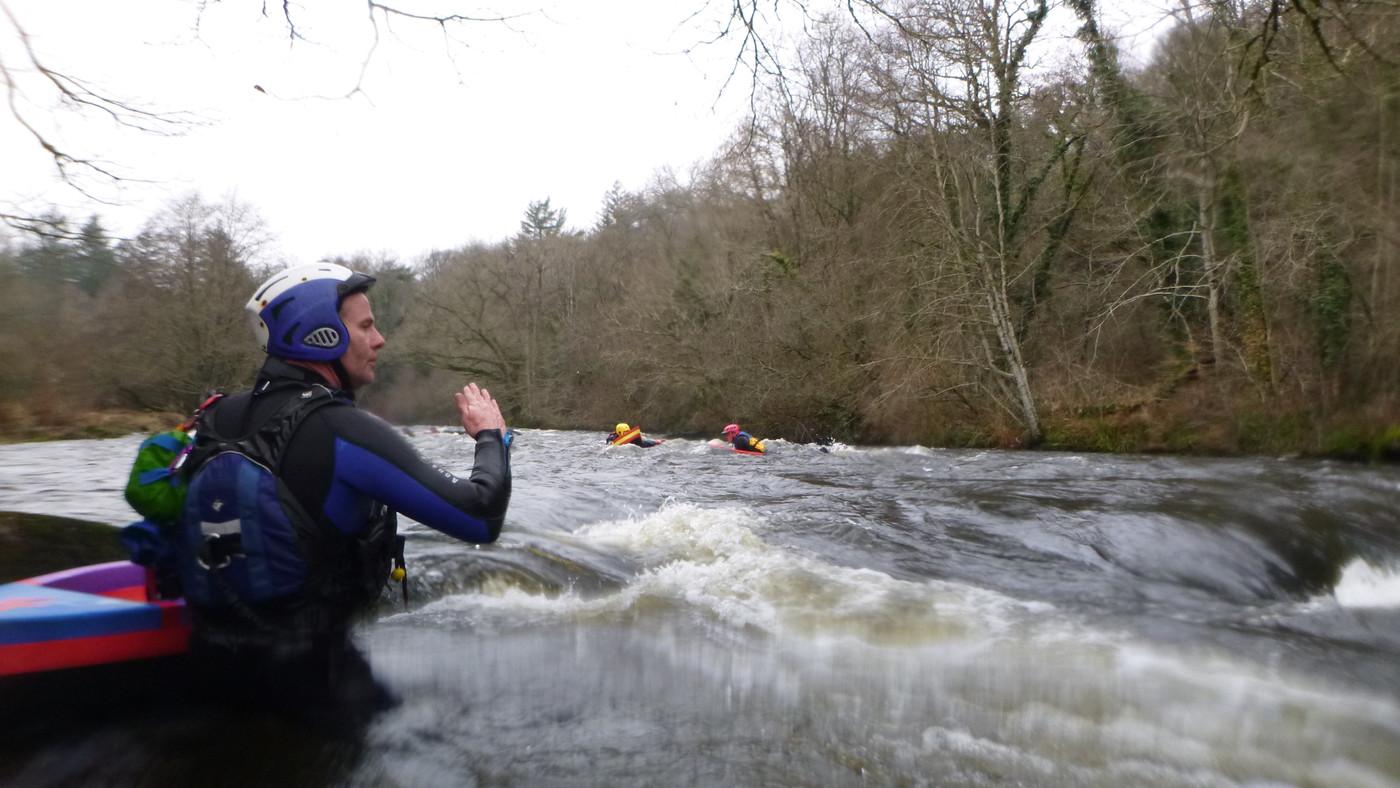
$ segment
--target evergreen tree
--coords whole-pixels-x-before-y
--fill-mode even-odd
[[[560,236],[566,220],[566,211],[562,209],[556,210],[550,207],[550,198],[546,197],[543,201],[532,201],[527,208],[525,217],[520,224],[521,229],[520,238],[530,240],[540,240]]]
[[[73,261],[72,279],[88,295],[95,296],[114,272],[117,264],[117,255],[98,217],[94,214],[82,228],[72,251]]]
[[[595,229],[599,230],[616,227],[629,228],[633,224],[640,200],[638,196],[631,194],[624,190],[620,182],[615,182],[603,198],[603,202]]]
[[[71,254],[71,244],[67,239],[66,218],[56,214],[49,214],[43,217],[43,227],[52,228],[52,232],[33,231],[33,239],[23,244],[17,258],[19,272],[56,298],[59,285],[68,278],[68,264]]]

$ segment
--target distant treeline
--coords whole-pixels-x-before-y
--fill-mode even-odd
[[[781,76],[756,96],[757,114],[708,162],[683,179],[664,172],[637,193],[614,188],[590,230],[574,232],[547,199],[529,205],[515,238],[433,253],[411,265],[389,258],[337,260],[381,277],[371,297],[389,345],[366,405],[397,422],[452,422],[450,390],[472,379],[492,389],[514,425],[608,429],[617,421],[642,424],[649,433],[713,433],[732,420],[765,437],[962,446],[1057,446],[1088,449],[1386,454],[1400,419],[1400,64],[1400,7],[1387,4],[1206,4],[1164,36],[1150,65],[1127,73],[1088,5],[1075,1],[1081,24],[1075,40],[1051,39],[1042,4],[909,4],[859,26],[843,17],[812,24]],[[260,223],[246,207],[188,197],[153,218],[137,237],[114,243],[96,217],[80,228],[55,215],[45,235],[23,235],[2,250],[0,422],[67,408],[126,407],[189,410],[207,390],[245,386],[259,361],[240,307],[269,266]]]

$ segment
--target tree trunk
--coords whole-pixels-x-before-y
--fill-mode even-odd
[[[1005,369],[994,367],[994,371],[1009,378],[1021,423],[1025,431],[1027,445],[1032,446],[1038,444],[1042,436],[1035,400],[1030,384],[1028,371],[1024,362],[1016,328],[1007,297],[1004,277],[1000,275],[1001,266],[984,259],[982,267],[985,302],[997,336]]]
[[[1220,311],[1220,292],[1223,279],[1223,264],[1218,257],[1215,241],[1215,217],[1213,189],[1209,186],[1201,186],[1198,195],[1199,234],[1201,239],[1203,270],[1207,293],[1208,318],[1211,341],[1211,354],[1213,360],[1219,362],[1224,358],[1224,351]]]

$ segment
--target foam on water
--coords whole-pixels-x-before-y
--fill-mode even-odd
[[[642,567],[633,581],[615,592],[589,597],[570,592],[557,599],[505,587],[498,595],[476,593],[452,596],[436,601],[411,615],[459,617],[465,613],[479,625],[485,620],[536,624],[586,618],[629,618],[660,603],[667,610],[681,609],[715,626],[767,635],[807,638],[854,638],[871,643],[902,646],[967,638],[971,627],[979,639],[1015,629],[1021,637],[1044,628],[1042,615],[1053,607],[1041,602],[1022,603],[983,589],[938,581],[908,582],[871,569],[838,567],[793,550],[767,544],[754,532],[766,523],[740,508],[704,508],[690,504],[670,504],[642,518],[606,521],[581,527],[572,537],[594,551],[626,553]]]
[[[1343,568],[1341,576],[1334,589],[1334,595],[1338,604],[1348,608],[1400,607],[1400,567],[1376,567],[1362,559],[1356,559]]]

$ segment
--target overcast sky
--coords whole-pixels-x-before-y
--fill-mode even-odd
[[[590,226],[614,181],[635,191],[663,165],[682,173],[717,150],[740,119],[748,94],[742,82],[721,96],[729,50],[707,49],[686,56],[703,32],[687,26],[681,6],[649,0],[565,0],[547,5],[501,4],[511,21],[470,23],[449,30],[401,21],[381,30],[377,50],[363,4],[344,0],[313,0],[292,8],[306,40],[289,44],[283,19],[261,17],[257,0],[208,4],[201,20],[194,3],[175,0],[5,0],[48,66],[90,79],[109,93],[158,111],[183,110],[205,123],[173,138],[130,133],[99,116],[52,110],[35,82],[25,83],[30,115],[71,149],[99,154],[134,177],[158,182],[100,194],[130,206],[124,209],[87,204],[69,190],[52,186],[52,165],[18,125],[0,118],[1,198],[25,206],[55,204],[79,217],[97,209],[116,232],[128,232],[172,197],[196,191],[212,202],[230,194],[260,211],[290,257],[307,262],[329,254],[390,250],[405,258],[475,240],[495,242],[514,234],[529,202],[547,197],[579,228]],[[7,68],[21,65],[11,35],[0,41]]]
[[[19,74],[21,112],[69,150],[100,157],[134,180],[117,191],[89,182],[113,206],[93,203],[55,181],[52,165],[34,142],[8,115],[0,115],[0,204],[31,210],[52,204],[79,222],[95,211],[114,234],[130,234],[172,198],[195,192],[212,203],[230,195],[257,210],[277,237],[287,262],[310,262],[330,255],[387,252],[405,261],[473,241],[497,242],[514,234],[529,202],[549,198],[577,230],[591,226],[611,185],[638,191],[664,166],[681,175],[717,152],[743,118],[749,96],[744,74],[722,91],[733,65],[734,45],[696,46],[714,31],[714,16],[687,17],[707,4],[650,0],[546,0],[542,3],[501,2],[494,6],[403,0],[401,8],[447,7],[513,17],[507,22],[475,22],[448,28],[400,20],[380,27],[377,47],[364,4],[353,0],[307,0],[291,8],[304,40],[289,42],[280,3],[242,0],[200,4],[186,0],[1,0],[24,28],[45,66],[91,81],[105,93],[159,112],[182,111],[196,124],[171,137],[132,132],[99,115],[58,108],[31,75]],[[10,21],[0,15],[0,58],[12,73],[25,66]],[[726,11],[730,3],[710,1],[714,15]]]

